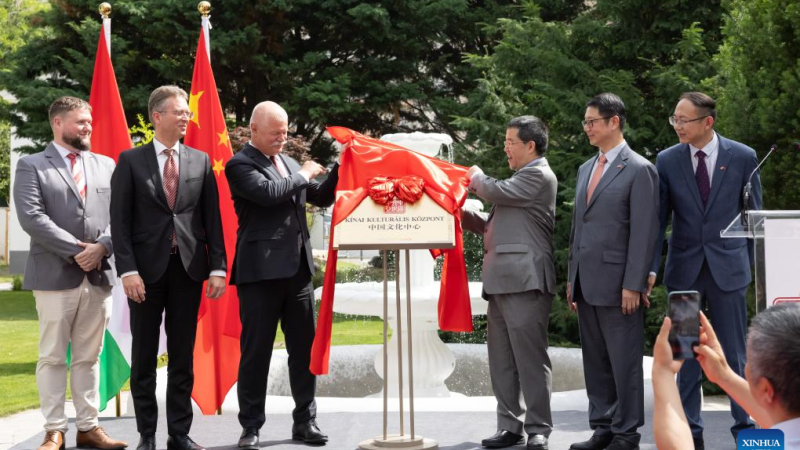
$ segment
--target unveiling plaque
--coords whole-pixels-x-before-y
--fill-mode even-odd
[[[384,205],[378,204],[367,196],[352,213],[335,227],[333,248],[345,250],[368,249],[428,249],[432,248],[445,249],[454,247],[455,230],[454,217],[435,202],[426,194],[422,194],[419,200],[413,203],[409,203],[396,198]]]

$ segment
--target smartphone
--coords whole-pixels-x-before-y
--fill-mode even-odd
[[[682,360],[695,358],[693,347],[699,345],[699,328],[700,294],[696,291],[675,291],[668,294],[669,308],[668,313],[672,323],[671,329],[669,335],[669,342],[671,346],[673,354],[673,360]]]

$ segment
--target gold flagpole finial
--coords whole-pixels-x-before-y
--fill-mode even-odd
[[[110,15],[112,8],[110,3],[104,2],[99,5],[99,9],[98,9],[103,19],[108,19]]]
[[[211,10],[211,4],[207,1],[201,1],[198,5],[197,9],[201,14],[204,17],[208,17],[209,14]]]

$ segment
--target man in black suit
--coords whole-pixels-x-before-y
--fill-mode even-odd
[[[216,180],[206,153],[184,146],[180,142],[193,115],[188,106],[186,91],[175,86],[163,86],[153,90],[148,103],[149,116],[156,132],[152,143],[122,152],[112,178],[111,225],[117,269],[129,300],[132,337],[131,388],[140,440],[137,450],[155,450],[155,435],[158,415],[156,397],[156,367],[161,321],[164,312],[169,357],[167,394],[168,450],[204,450],[188,436],[192,421],[191,393],[193,389],[193,353],[203,282],[208,279],[206,296],[217,299],[225,290],[226,260]]]
[[[238,382],[239,420],[243,428],[238,447],[242,449],[254,450],[258,449],[259,431],[265,421],[265,402],[268,372],[278,320],[286,337],[291,390],[296,405],[293,414],[292,438],[313,444],[322,444],[328,441],[316,424],[315,377],[309,370],[311,348],[315,333],[313,288],[311,278],[314,271],[305,207],[306,201],[324,207],[332,204],[338,177],[338,164],[334,167],[327,179],[321,184],[313,180],[326,169],[311,160],[301,166],[296,160],[280,153],[287,139],[288,114],[275,102],[262,102],[255,107],[250,121],[251,141],[226,164],[226,173],[239,223],[236,251],[230,283],[237,286],[240,303],[241,335],[241,357]]]

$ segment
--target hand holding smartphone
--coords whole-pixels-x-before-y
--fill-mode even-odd
[[[673,360],[682,360],[695,358],[693,347],[699,345],[699,328],[700,294],[696,291],[675,291],[668,294],[669,307],[668,314],[672,323],[668,340],[672,349],[673,355]]]

